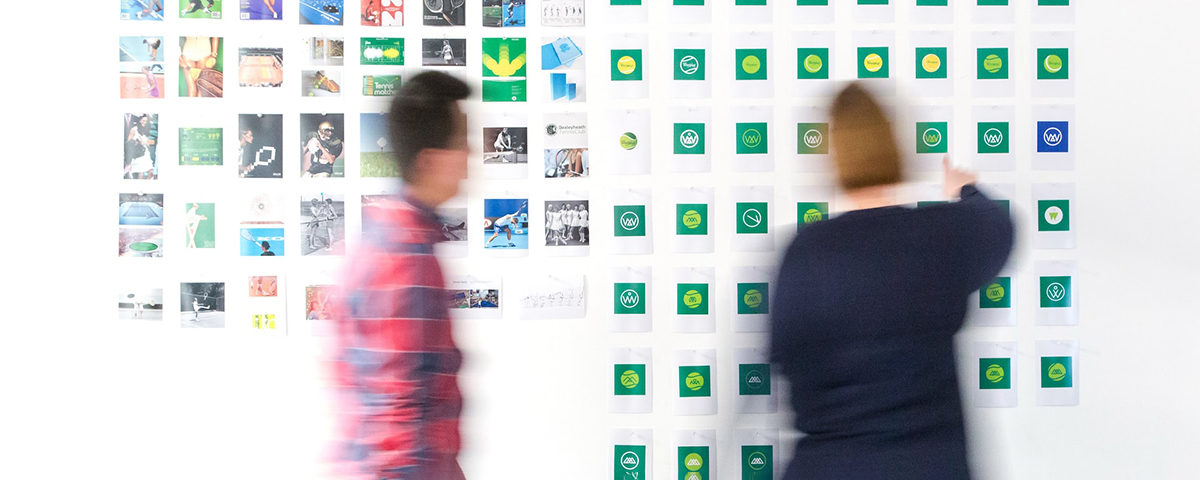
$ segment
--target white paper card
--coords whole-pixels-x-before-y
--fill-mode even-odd
[[[677,390],[675,402],[675,414],[680,415],[712,415],[717,413],[716,356],[716,351],[712,349],[704,350],[676,350],[675,355],[676,374],[675,379],[675,386]]]
[[[1076,245],[1075,231],[1074,224],[1078,218],[1079,206],[1076,200],[1075,187],[1074,183],[1048,183],[1031,185],[1032,199],[1032,205],[1036,210],[1036,227],[1034,242],[1034,248],[1059,249],[1073,249]]]
[[[1078,320],[1080,282],[1078,275],[1076,263],[1072,261],[1037,261],[1035,265],[1035,277],[1038,299],[1036,320],[1038,325],[1047,326],[1069,326],[1078,325]]]
[[[650,332],[652,328],[652,293],[653,287],[651,266],[617,266],[610,269],[611,284],[612,310],[609,317],[609,330],[615,332]]]
[[[585,275],[561,272],[547,275],[523,275],[513,282],[511,290],[515,292],[509,303],[515,305],[520,319],[560,319],[583,318],[586,313],[586,302]]]
[[[653,385],[652,381],[653,369],[651,348],[615,348],[610,350],[610,360],[612,365],[613,389],[610,395],[610,413],[624,413],[628,414],[643,413],[651,413],[653,402]]]
[[[610,191],[611,212],[600,211],[596,223],[596,229],[605,229],[606,224],[612,224],[611,252],[615,254],[653,254],[653,230],[651,220],[653,208],[650,188],[618,188]]]
[[[972,123],[966,128],[960,130],[960,138],[966,140],[972,154],[972,167],[980,171],[1015,171],[1015,153],[1021,146],[1020,138],[1015,137],[1015,114],[1012,106],[978,106],[973,108]]]
[[[977,407],[1016,407],[1018,402],[1017,392],[1018,380],[1016,374],[1018,370],[1017,342],[974,342],[972,346],[971,367],[966,371],[979,372],[968,379],[972,392],[973,405]]]
[[[1039,385],[1037,399],[1038,405],[1047,406],[1075,406],[1079,404],[1079,366],[1078,343],[1074,340],[1038,340],[1037,345],[1037,351],[1039,371]]]
[[[732,218],[734,226],[731,230],[731,247],[733,251],[773,251],[775,247],[775,236],[774,188],[770,186],[739,186],[731,188],[732,210],[720,214],[724,218]]]
[[[502,289],[501,278],[499,274],[481,275],[467,274],[450,277],[447,282],[447,290],[450,295],[450,313],[454,319],[497,319],[502,318]]]
[[[652,164],[651,147],[652,143],[650,113],[650,109],[624,109],[610,111],[607,132],[600,145],[600,151],[605,152],[609,169],[613,174],[624,175],[642,175],[650,173]]]
[[[733,360],[738,387],[735,398],[735,412],[740,413],[776,413],[778,409],[778,399],[779,387],[775,381],[776,376],[772,370],[768,357],[767,348],[742,348],[734,350]]]
[[[715,331],[715,318],[716,294],[715,269],[711,267],[676,267],[673,272],[674,284],[671,289],[675,300],[674,331],[678,333],[711,333]]]

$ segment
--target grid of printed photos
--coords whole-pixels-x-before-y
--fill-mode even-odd
[[[1074,7],[1069,0],[855,0],[734,0],[720,2],[728,18],[714,16],[714,0],[599,0],[540,0],[527,12],[526,0],[359,0],[179,0],[120,0],[122,21],[151,24],[119,39],[124,158],[119,201],[119,256],[160,258],[217,249],[265,272],[239,280],[180,282],[178,312],[170,312],[172,285],[127,286],[119,295],[121,319],[178,322],[183,328],[246,328],[283,335],[289,331],[285,278],[305,278],[306,265],[260,257],[341,257],[347,253],[347,226],[371,222],[361,214],[399,181],[386,132],[385,104],[415,67],[441,69],[472,79],[482,101],[478,159],[490,193],[479,202],[442,209],[444,243],[502,258],[512,255],[586,256],[597,236],[614,247],[610,255],[593,255],[597,266],[625,269],[599,288],[614,305],[608,315],[615,345],[629,346],[625,332],[649,332],[651,300],[675,304],[674,333],[713,334],[718,291],[734,304],[734,332],[763,334],[769,309],[770,268],[734,272],[728,295],[715,279],[722,255],[737,251],[775,252],[778,227],[799,229],[837,214],[832,186],[776,180],[828,162],[829,120],[813,101],[840,81],[859,79],[885,92],[910,91],[915,107],[895,127],[918,172],[935,172],[943,155],[954,153],[975,169],[1018,180],[985,186],[1007,210],[1028,209],[1034,250],[1024,265],[1013,265],[972,297],[972,322],[1005,329],[1016,339],[1018,297],[1029,291],[1037,326],[1078,325],[1078,285],[1075,260],[1075,150],[1069,145],[1075,103],[1072,70]],[[611,413],[650,413],[653,370],[679,382],[675,396],[677,414],[716,415],[715,354],[677,355],[677,365],[652,367],[648,347],[638,354],[615,354]],[[504,290],[498,278],[451,278],[447,302],[455,311],[496,317],[506,298],[523,318],[581,318],[588,289],[581,275],[556,275]],[[975,406],[1017,407],[1016,342],[976,342],[981,376]],[[588,188],[624,186],[622,177],[664,179],[682,174],[712,180],[714,160],[729,162],[734,171],[757,174],[757,185],[718,178],[715,188],[680,188],[665,193],[666,205],[651,204],[651,188],[627,189],[600,205],[588,198]],[[1077,404],[1077,342],[1069,339],[1038,347],[1042,370],[1038,405]],[[766,358],[738,350],[733,368],[743,373],[735,410],[741,413],[777,413]],[[332,279],[303,284],[303,321],[327,319]],[[236,189],[237,203],[163,190],[157,181],[170,174],[213,189]],[[672,284],[652,290],[647,255],[672,250],[693,255],[677,263]],[[625,461],[647,438],[614,444],[614,468],[637,474],[647,467]],[[300,107],[295,113],[245,111],[240,102],[259,98]],[[745,465],[771,468],[771,445],[747,445]],[[740,24],[729,36],[729,51],[714,50],[715,24]],[[588,125],[601,98],[611,119],[602,133]],[[651,217],[673,224],[670,242],[652,239]],[[651,142],[667,145],[663,172],[651,172]],[[532,173],[560,190],[515,188]],[[606,179],[592,185],[592,159],[603,151]],[[727,251],[716,251],[714,225],[733,235]],[[669,82],[669,99],[649,98],[650,82]],[[665,43],[648,40],[662,24],[680,31]],[[238,35],[188,36],[216,24]],[[932,184],[915,209],[941,203]],[[235,295],[247,311],[225,312],[228,296]],[[584,69],[595,56],[608,66],[599,72]],[[714,91],[714,78],[725,78],[729,92]],[[787,31],[791,44],[777,45],[778,31]],[[257,26],[273,24],[299,27],[258,31]],[[731,204],[716,206],[716,188]],[[833,33],[850,30],[850,43]],[[347,7],[360,14],[357,26]]]

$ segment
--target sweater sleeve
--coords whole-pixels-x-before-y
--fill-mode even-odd
[[[968,291],[978,289],[995,277],[1007,261],[1013,247],[1014,237],[1014,230],[1010,215],[993,200],[989,198],[973,185],[962,186],[960,205],[965,216],[962,222],[963,247],[962,270]]]

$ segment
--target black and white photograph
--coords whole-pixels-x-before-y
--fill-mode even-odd
[[[343,195],[315,194],[302,196],[300,204],[301,250],[302,256],[317,255],[341,255],[345,253],[345,212]]]
[[[483,131],[484,145],[483,149],[484,155],[484,164],[528,164],[528,129],[524,127],[484,127]]]
[[[163,288],[134,288],[124,290],[119,294],[118,303],[118,318],[122,320],[138,320],[159,321],[163,320]]]
[[[238,140],[239,178],[282,178],[283,149],[282,128],[283,118],[281,114],[239,114]]]
[[[180,283],[180,299],[181,325],[185,328],[225,328],[225,282],[202,282],[188,283]]]
[[[423,0],[423,24],[426,26],[463,26],[466,24],[465,15],[465,0]]]
[[[422,39],[422,66],[466,66],[466,40],[462,38],[443,39],[440,38],[436,39]]]
[[[545,202],[545,245],[549,247],[566,246],[590,246],[589,200],[557,200]]]
[[[453,243],[460,242],[466,242],[467,238],[467,208],[439,208],[437,211],[442,231],[443,242]]]

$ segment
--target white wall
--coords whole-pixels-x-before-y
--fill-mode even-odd
[[[113,257],[115,193],[130,190],[115,168],[119,114],[133,110],[116,98],[115,37],[143,32],[164,34],[168,45],[178,34],[219,32],[228,37],[227,66],[240,38],[261,34],[230,18],[211,29],[194,22],[155,29],[118,23],[115,2],[88,2],[86,7],[62,6],[54,17],[27,13],[5,37],[19,60],[9,60],[2,81],[9,111],[3,120],[13,165],[2,181],[11,205],[4,235],[3,305],[11,307],[0,342],[0,378],[7,387],[0,403],[0,471],[10,478],[59,478],[91,474],[129,478],[322,478],[318,456],[328,426],[315,338],[297,334],[284,339],[257,339],[244,330],[182,331],[169,314],[161,327],[116,323],[112,298],[122,284],[142,278],[161,279],[169,305],[181,278],[212,271],[234,289],[253,269],[232,253],[213,259],[186,258],[168,218],[167,235],[176,252],[157,264],[131,265]],[[1019,408],[967,410],[979,478],[1194,478],[1200,471],[1189,456],[1200,449],[1192,348],[1199,335],[1189,274],[1200,266],[1193,249],[1197,217],[1186,201],[1198,172],[1191,142],[1200,123],[1190,115],[1200,104],[1194,85],[1200,68],[1189,60],[1198,35],[1191,21],[1200,8],[1183,1],[1133,2],[1080,2],[1075,30],[1076,171],[1068,174],[1035,173],[1020,156],[1016,174],[983,176],[983,180],[1019,184],[1073,178],[1077,183],[1078,250],[1064,254],[1078,259],[1085,284],[1078,327],[1036,327],[1024,310],[1017,328],[969,329],[963,340],[1017,340],[1025,358],[1032,358],[1034,339],[1076,339],[1080,342],[1079,407],[1035,407],[1033,375],[1022,375]],[[587,271],[589,286],[589,318],[564,321],[463,321],[455,331],[469,358],[461,377],[467,402],[463,464],[471,478],[604,478],[611,462],[606,430],[617,427],[654,428],[656,446],[654,479],[672,473],[671,431],[678,428],[717,428],[719,448],[732,452],[732,427],[784,424],[784,416],[732,416],[731,348],[759,343],[761,336],[731,333],[727,314],[718,316],[717,334],[671,334],[669,297],[655,300],[656,325],[652,334],[611,334],[605,328],[607,267],[614,262],[653,266],[659,293],[671,282],[669,267],[693,262],[716,267],[721,278],[735,265],[769,264],[773,256],[729,254],[728,221],[718,224],[717,255],[670,254],[669,186],[715,185],[718,204],[727,203],[730,185],[775,185],[778,213],[794,183],[821,184],[823,177],[790,174],[787,154],[776,157],[777,174],[732,174],[718,156],[712,174],[672,175],[658,162],[653,176],[624,178],[607,175],[595,160],[594,176],[581,182],[599,213],[609,187],[628,183],[656,187],[656,255],[645,257],[609,257],[601,244],[586,258],[559,260],[534,254],[518,264],[484,257],[475,236],[469,262],[450,261],[451,269],[502,267],[506,271],[577,267]],[[606,414],[609,346],[653,345],[657,377],[655,415],[627,416]],[[721,416],[672,416],[670,353],[682,347],[718,348]],[[285,113],[285,129],[295,129],[294,113],[316,110],[289,95],[279,103],[195,106],[169,96],[160,132],[164,140],[176,134],[168,116],[209,109],[232,131],[239,111]],[[589,116],[597,125],[605,120],[605,32],[644,27],[601,27],[603,13],[589,4]],[[196,181],[165,169],[155,191],[167,191],[169,215],[190,192],[201,194]],[[359,101],[354,61],[345,68],[349,156],[356,151],[355,113],[371,106]],[[562,183],[530,177],[511,188],[529,188],[531,204],[555,194]],[[290,304],[312,261],[285,257]],[[785,151],[788,97],[767,101],[776,107],[775,151]],[[317,28],[296,26],[294,3],[284,24],[264,33],[295,41]],[[208,193],[225,203],[241,188],[230,171],[205,181],[222,189]],[[649,103],[658,122],[669,105],[692,103],[665,100],[665,82],[655,81]],[[1063,254],[1029,250],[1029,225],[1024,225],[1016,263]],[[967,82],[959,79],[955,122],[970,122]],[[955,38],[960,52],[969,47],[967,8],[960,8]],[[729,31],[749,29],[713,23],[715,55],[723,55]],[[349,196],[376,187],[349,178],[334,183]],[[728,82],[716,81],[713,118],[734,102],[720,97]],[[1018,0],[1016,38],[1030,30],[1025,14],[1029,0]],[[308,188],[289,176],[280,187],[290,201]],[[776,51],[790,39],[785,16],[774,25]],[[839,46],[849,46],[850,15],[838,16]],[[653,41],[688,27],[651,24]],[[464,37],[489,35],[471,12]],[[406,26],[392,31],[412,42],[429,30]],[[354,24],[351,14],[346,39],[376,34]],[[719,457],[721,478],[735,476],[735,462]],[[531,47],[553,31],[526,27]],[[478,191],[471,191],[471,220],[481,218]],[[899,9],[896,46],[902,47],[906,15]],[[965,157],[970,143],[959,135],[955,149]],[[602,128],[593,128],[592,144],[603,144]],[[539,112],[530,109],[531,134],[539,124]],[[290,82],[298,68],[285,56]],[[478,59],[478,40],[467,42]],[[230,225],[218,240],[232,239]]]

